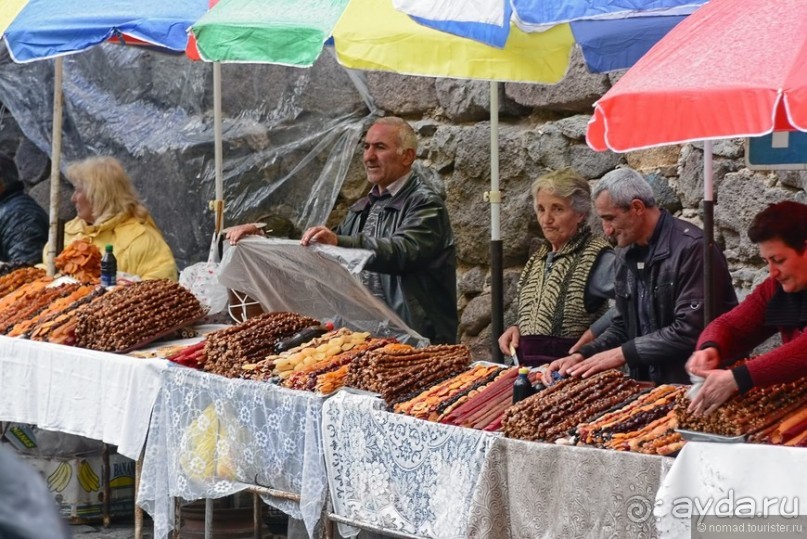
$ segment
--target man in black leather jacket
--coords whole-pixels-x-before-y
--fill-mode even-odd
[[[13,160],[5,154],[0,153],[0,262],[24,262],[32,265],[41,262],[43,249],[48,239],[48,217],[46,212],[29,196],[23,192],[23,184],[19,181],[17,167]]]
[[[447,210],[441,197],[411,168],[416,156],[417,138],[411,126],[400,118],[386,117],[374,122],[365,136],[363,159],[368,180],[373,186],[369,194],[352,205],[342,223],[333,231],[323,226],[312,227],[303,234],[301,244],[319,243],[371,250],[376,254],[368,263],[362,276],[365,285],[391,307],[408,325],[433,343],[455,343],[457,336],[456,287],[456,249]]]
[[[621,168],[606,174],[595,187],[592,196],[606,234],[615,239],[618,244],[615,273],[616,314],[608,329],[576,353],[553,362],[544,377],[548,383],[551,371],[557,370],[562,374],[586,377],[610,368],[619,368],[627,363],[632,378],[657,383],[690,383],[684,367],[704,326],[704,279],[703,232],[696,226],[676,218],[656,205],[651,187],[639,173],[629,168]],[[725,259],[719,249],[715,248],[713,282],[716,313],[721,314],[738,304]]]

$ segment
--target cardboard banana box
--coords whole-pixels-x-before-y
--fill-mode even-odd
[[[100,521],[102,517],[103,487],[101,480],[102,474],[101,468],[102,460],[100,456],[75,458],[43,458],[24,455],[19,455],[41,473],[59,507],[62,514],[72,522],[87,522]],[[111,489],[110,512],[112,517],[118,516],[129,517],[134,513],[134,461],[120,455],[110,455],[110,485]]]

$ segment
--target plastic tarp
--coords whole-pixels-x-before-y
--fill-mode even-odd
[[[322,321],[333,321],[336,327],[345,327],[358,331],[367,331],[378,337],[396,337],[399,341],[415,345],[425,345],[429,342],[411,329],[384,303],[373,295],[359,280],[358,275],[373,253],[360,249],[348,249],[325,245],[301,246],[298,241],[269,239],[250,236],[225,251],[219,274],[219,281],[229,288],[244,292],[259,301],[265,311],[290,311],[313,317]]]
[[[180,267],[206,259],[214,220],[207,203],[214,198],[214,176],[211,65],[140,48],[107,44],[64,58],[64,84],[65,107],[62,165],[95,154],[111,154],[120,159],[169,243]],[[225,225],[275,219],[286,224],[292,237],[327,220],[353,160],[364,128],[369,123],[367,90],[354,83],[361,75],[349,74],[325,53],[310,70],[260,65],[223,65],[223,120]],[[53,90],[53,61],[16,64],[0,49],[0,101],[11,113],[25,135],[41,152],[50,155]],[[65,211],[72,212],[69,189],[62,195]]]

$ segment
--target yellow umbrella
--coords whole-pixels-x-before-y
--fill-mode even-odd
[[[388,71],[411,75],[514,82],[555,83],[562,79],[568,67],[574,38],[568,24],[557,25],[544,32],[525,33],[514,26],[504,48],[500,49],[422,26],[403,13],[394,9],[391,0],[351,0],[333,31],[334,44],[338,60],[344,66],[355,69]]]

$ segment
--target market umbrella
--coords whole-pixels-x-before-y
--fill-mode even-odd
[[[764,135],[776,130],[807,130],[807,0],[745,0],[740,4],[731,0],[712,0],[674,29],[618,81],[597,103],[587,131],[587,142],[593,149],[623,152],[662,145],[704,140],[704,225],[706,240],[707,265],[705,279],[709,290],[713,236],[713,183],[710,141],[715,139]],[[712,299],[707,296],[707,320],[714,314]]]
[[[84,0],[80,3],[66,0],[11,0],[0,14],[0,33],[13,60],[20,63],[55,58],[50,205],[50,225],[48,263],[49,272],[54,273],[53,260],[56,256],[62,121],[62,57],[82,51],[113,38],[126,42],[142,44],[177,53],[185,52],[188,46],[187,28],[208,9],[208,0],[140,0],[133,2],[126,0]],[[221,221],[217,211],[217,224]],[[220,192],[217,187],[217,199]]]
[[[507,35],[501,48],[423,26],[393,7],[392,0],[285,0],[272,2],[272,10],[265,9],[265,0],[222,0],[192,27],[202,58],[213,61],[248,62],[264,62],[307,67],[318,57],[326,41],[332,35],[338,62],[349,68],[386,71],[414,75],[495,81],[554,83],[562,79],[568,67],[576,37],[568,23],[553,23],[541,32],[527,33],[507,22]],[[643,22],[643,29],[614,41],[618,34],[612,21],[587,21],[592,24],[608,24],[612,31],[589,26],[588,41],[582,47],[590,52],[595,72],[628,67],[659,38],[682,19],[671,17],[647,17]],[[498,181],[498,87],[492,83],[491,96],[491,189],[488,195],[491,206],[491,261],[494,334],[502,332],[501,238],[499,229],[500,197]],[[477,23],[460,21],[456,27]],[[498,349],[494,341],[492,349],[498,358]]]
[[[575,40],[581,50],[587,66],[591,72],[599,73],[628,67],[641,57],[650,47],[686,16],[707,0],[602,0],[598,2],[571,0],[555,1],[533,0],[483,0],[470,3],[460,3],[449,0],[393,0],[396,9],[408,14],[420,24],[497,47],[505,46],[514,27],[526,32],[542,32],[561,24],[568,23]]]

